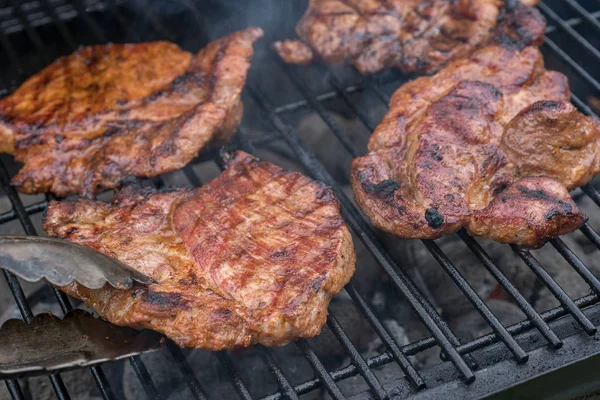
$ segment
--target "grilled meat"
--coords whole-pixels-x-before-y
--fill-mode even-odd
[[[28,80],[10,96],[0,100],[0,151],[12,153],[17,160],[26,164],[11,182],[23,193],[52,192],[60,196],[78,193],[90,195],[102,189],[113,188],[126,176],[150,177],[183,167],[205,146],[212,142],[227,140],[235,131],[241,119],[243,109],[240,96],[250,64],[253,42],[263,35],[260,28],[249,28],[214,41],[195,55],[182,50],[172,43],[160,42],[137,44],[117,44],[85,47],[69,56],[61,58]]]
[[[379,228],[407,238],[436,238],[464,227],[473,234],[491,237],[499,241],[539,248],[548,238],[574,230],[583,223],[584,217],[570,198],[567,191],[588,182],[600,169],[600,126],[597,120],[583,116],[569,103],[570,93],[566,77],[559,73],[545,70],[541,53],[534,47],[517,50],[493,46],[477,51],[469,58],[454,62],[435,75],[414,80],[404,85],[393,94],[387,114],[370,139],[368,155],[353,160],[352,185],[358,204]]]
[[[307,10],[295,29],[300,41],[284,41],[275,43],[274,47],[285,62],[297,64],[308,64],[316,57],[330,63],[350,62],[363,74],[377,73],[387,67],[400,68],[403,72],[433,73],[449,62],[468,56],[475,50],[491,43],[499,42],[519,48],[529,45],[542,44],[545,28],[545,20],[537,10],[523,4],[534,5],[538,0],[530,0],[522,3],[517,0],[425,0],[310,0]]]
[[[566,188],[557,180],[540,177],[527,177],[519,180],[494,198],[486,208],[474,211],[468,222],[468,231],[474,235],[487,237],[503,243],[517,243],[524,244],[534,247],[539,247],[546,241],[559,235],[575,229],[584,222],[584,218],[573,202]]]
[[[89,290],[75,283],[61,289],[82,300],[112,323],[155,330],[165,334],[181,346],[191,346],[214,350],[260,343],[271,346],[284,344],[291,340],[317,335],[325,323],[329,299],[343,288],[354,272],[355,256],[351,236],[339,213],[339,205],[330,189],[298,173],[289,172],[242,152],[236,152],[228,162],[226,170],[217,178],[201,188],[158,192],[127,188],[119,192],[112,204],[84,199],[50,203],[43,227],[49,235],[85,245],[112,256],[155,279],[157,283],[149,286],[138,286],[126,291],[107,286],[99,290]]]

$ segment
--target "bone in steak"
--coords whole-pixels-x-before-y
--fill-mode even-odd
[[[28,80],[10,96],[0,100],[0,152],[9,152],[25,165],[11,182],[23,193],[53,192],[60,197],[77,193],[90,195],[102,189],[113,188],[126,176],[150,177],[183,167],[206,145],[227,140],[233,134],[241,119],[243,108],[240,98],[253,52],[252,44],[263,35],[261,28],[248,28],[212,42],[195,55],[182,50],[172,43],[162,42],[99,45],[83,48],[68,56],[62,57]]]
[[[447,63],[467,56],[477,49],[491,43],[501,43],[519,48],[529,45],[538,45],[542,43],[545,30],[545,21],[537,9],[527,6],[533,6],[538,0],[519,1],[515,0],[357,0],[310,0],[307,11],[297,25],[296,32],[301,41],[281,41],[274,44],[275,49],[287,63],[306,64],[317,58],[330,63],[350,62],[363,74],[377,73],[387,67],[398,68],[407,73],[431,73],[437,71]]]
[[[404,85],[394,93],[386,116],[370,138],[368,155],[354,159],[351,175],[354,193],[359,204],[377,227],[404,238],[436,238],[464,227],[473,234],[489,237],[499,241],[539,248],[548,239],[573,230],[584,222],[584,217],[570,197],[568,191],[587,182],[600,171],[600,126],[597,120],[582,115],[569,102],[570,94],[566,76],[545,69],[540,51],[533,47],[517,50],[492,45],[476,52],[469,58],[454,62],[432,77],[422,77]]]
[[[243,152],[236,152],[228,162],[226,170],[209,184],[194,190],[144,191],[127,187],[118,193],[112,204],[86,199],[50,203],[43,227],[49,235],[91,247],[113,257],[154,278],[157,283],[149,286],[135,286],[130,290],[119,290],[107,285],[99,290],[91,290],[74,283],[61,289],[82,301],[112,323],[155,330],[163,333],[181,346],[198,347],[214,350],[260,343],[270,346],[282,345],[294,339],[318,335],[325,323],[329,300],[348,282],[355,269],[355,256],[351,235],[340,215],[338,202],[329,188],[298,173],[286,171],[268,162],[259,160]]]

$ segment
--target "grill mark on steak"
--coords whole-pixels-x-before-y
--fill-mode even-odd
[[[317,58],[332,64],[343,62],[350,62],[363,74],[376,73],[388,67],[398,68],[407,73],[434,73],[449,62],[462,58],[489,44],[498,43],[517,49],[530,45],[540,45],[543,40],[546,22],[538,10],[532,7],[538,1],[486,0],[456,1],[452,0],[409,0],[392,2],[385,0],[373,0],[358,2],[350,0],[310,0],[306,11],[296,26],[296,31],[299,41],[286,40],[274,43],[274,48],[282,59],[288,63],[307,64]]]
[[[112,323],[153,329],[163,333],[181,346],[218,350],[259,343],[270,346],[281,345],[298,338],[316,336],[326,323],[328,301],[348,282],[354,271],[355,256],[351,236],[340,215],[338,203],[329,188],[297,173],[284,171],[279,167],[239,151],[228,159],[224,173],[202,188],[158,191],[127,186],[119,192],[112,204],[84,199],[50,203],[43,225],[48,234],[95,248],[154,278],[157,283],[147,287],[136,286],[130,290],[117,290],[107,285],[99,290],[89,290],[75,283],[60,289],[83,301]]]
[[[529,247],[540,247],[549,239],[578,228],[586,219],[568,194],[568,190],[585,184],[600,171],[600,122],[579,113],[569,102],[570,95],[566,79],[562,74],[545,70],[540,52],[531,47],[520,50],[491,46],[474,53],[470,58],[454,62],[433,76],[420,78],[405,84],[392,95],[388,112],[370,138],[368,155],[354,159],[351,176],[353,189],[358,204],[376,226],[401,237],[433,239],[465,227],[469,233]],[[374,188],[387,186],[389,181],[403,182],[402,186],[394,187],[393,195],[381,196]]]
[[[140,291],[144,297],[142,301],[146,302],[150,305],[155,306],[161,311],[170,311],[173,309],[185,307],[185,303],[181,302],[181,294],[177,293],[162,292],[158,292],[147,290]]]
[[[28,80],[10,96],[0,100],[0,151],[9,152],[25,165],[11,182],[23,193],[52,192],[60,197],[75,194],[90,196],[103,189],[115,188],[126,176],[151,177],[183,167],[205,146],[228,140],[234,133],[241,119],[242,109],[240,98],[253,52],[253,43],[263,35],[261,28],[248,28],[212,42],[194,56],[167,42],[97,46],[86,47],[58,60]]]
[[[382,181],[377,184],[373,184],[363,179],[362,182],[364,182],[363,186],[363,190],[368,193],[373,193],[380,196],[385,197],[392,196],[395,191],[402,187],[400,183],[390,179]]]

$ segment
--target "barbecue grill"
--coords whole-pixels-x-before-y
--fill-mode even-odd
[[[570,397],[599,389],[600,383],[595,373],[600,365],[600,283],[592,267],[600,268],[600,257],[596,257],[596,265],[588,265],[561,239],[552,240],[545,248],[574,272],[572,278],[584,282],[590,291],[579,298],[570,294],[533,252],[514,246],[504,246],[506,252],[514,252],[521,260],[520,268],[531,271],[538,291],[546,289],[559,305],[543,311],[536,307],[536,295],[525,294],[488,251],[486,243],[459,231],[456,244],[479,259],[474,268],[485,269],[504,298],[521,310],[522,321],[506,327],[462,269],[456,266],[437,241],[423,240],[422,244],[484,322],[487,333],[468,341],[447,323],[444,309],[452,308],[452,304],[439,304],[428,280],[413,264],[414,260],[397,255],[403,241],[394,241],[374,230],[358,210],[347,191],[350,158],[364,154],[368,137],[379,121],[392,92],[410,78],[394,72],[363,78],[350,67],[288,66],[279,61],[269,46],[275,39],[294,38],[293,27],[306,6],[306,2],[267,0],[240,1],[42,0],[0,2],[0,96],[11,92],[25,79],[61,55],[68,54],[81,45],[169,39],[194,52],[213,38],[250,25],[263,26],[267,36],[258,43],[254,64],[244,92],[245,118],[229,149],[242,149],[285,166],[298,167],[301,171],[332,186],[340,199],[343,216],[354,234],[356,244],[367,250],[358,256],[357,270],[380,269],[385,298],[396,299],[413,313],[426,334],[411,343],[401,341],[387,322],[395,315],[385,315],[358,276],[345,288],[343,308],[332,306],[323,336],[329,335],[336,344],[330,347],[317,339],[301,340],[278,350],[256,346],[243,351],[223,351],[208,355],[207,367],[223,382],[218,393],[192,361],[199,351],[182,350],[168,340],[160,351],[178,368],[168,371],[173,377],[165,387],[163,377],[153,373],[150,354],[140,354],[127,359],[89,367],[100,395],[107,400],[125,396],[111,371],[133,371],[147,398],[166,398],[173,392],[192,398],[228,397],[234,393],[243,399],[313,398],[328,395],[332,398],[480,398],[488,395],[535,397],[554,396]],[[547,35],[542,48],[548,68],[563,71],[570,79],[573,103],[585,114],[594,115],[600,108],[600,73],[596,67],[600,59],[600,3],[593,0],[545,0],[538,6],[548,21]],[[0,233],[43,234],[38,223],[51,196],[26,196],[18,194],[8,183],[19,167],[9,156],[0,156]],[[143,181],[159,188],[179,179],[189,186],[201,186],[219,164],[218,149],[203,152],[182,171]],[[31,300],[15,275],[2,271],[23,320],[29,324],[34,318]],[[308,141],[300,121],[311,113],[336,146],[333,154],[324,154],[317,141]],[[381,344],[380,351],[367,351],[357,343],[354,326],[341,317],[341,313],[352,313]],[[593,182],[572,193],[577,202],[587,201],[594,206],[583,209],[589,216],[600,211],[600,191]],[[58,399],[70,399],[70,388],[64,383],[64,372],[54,372],[47,377]],[[5,381],[8,392],[13,399],[32,397],[25,378]],[[580,230],[594,251],[600,249],[599,227],[587,222]],[[52,291],[63,314],[74,308],[71,298],[47,285],[39,290]],[[286,359],[294,352],[300,355],[308,377],[299,379],[301,367],[290,366]],[[436,362],[423,366],[417,361],[420,353],[436,352]],[[351,125],[342,124],[337,114],[356,122]],[[264,384],[254,382],[256,376],[264,376]],[[413,324],[404,325],[405,332],[413,329]],[[335,357],[327,352],[337,347]]]

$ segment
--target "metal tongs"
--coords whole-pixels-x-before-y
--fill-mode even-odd
[[[44,278],[53,285],[64,286],[74,281],[90,289],[99,289],[107,283],[118,289],[130,289],[134,281],[147,285],[155,282],[152,278],[139,272],[116,260],[88,247],[57,239],[28,236],[14,236],[0,235],[0,267],[9,271],[29,282],[36,282]]]
[[[46,313],[36,315],[26,322],[19,319],[11,319],[0,325],[0,379],[18,378],[31,375],[56,372],[65,369],[92,365],[156,350],[165,344],[161,335],[155,332],[115,326],[83,310],[76,309],[70,311],[62,318]],[[108,256],[87,247],[56,239],[25,236],[0,236],[0,266],[27,281],[34,282],[44,279],[57,286],[64,286],[74,281],[90,289],[100,289],[107,283],[118,289],[130,289],[135,281],[146,285],[152,283],[153,279]]]

